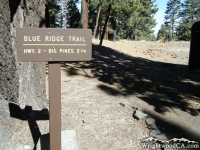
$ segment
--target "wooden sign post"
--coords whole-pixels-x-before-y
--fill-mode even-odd
[[[49,124],[50,142],[50,150],[61,150],[61,78],[60,63],[51,63],[50,61],[49,66],[49,99],[50,103],[49,104],[50,120]]]
[[[72,29],[50,28],[17,28],[17,32],[16,36],[17,42],[17,53],[19,61],[28,62],[49,62],[49,98],[50,104],[49,108],[50,114],[49,130],[50,136],[50,150],[61,150],[61,78],[60,61],[90,61],[92,57],[92,34],[91,30],[87,29]]]

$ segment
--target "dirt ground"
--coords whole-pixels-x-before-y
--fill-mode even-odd
[[[103,41],[102,47],[98,46],[100,40],[93,40],[93,53],[92,60],[88,62],[78,62],[62,63],[61,75],[62,85],[62,130],[75,130],[77,134],[76,139],[80,150],[142,150],[141,143],[142,140],[149,137],[149,132],[152,130],[148,128],[144,120],[137,120],[133,118],[134,108],[137,107],[147,113],[149,117],[153,117],[156,121],[157,127],[165,133],[169,139],[182,137],[199,142],[200,142],[200,118],[199,114],[200,108],[200,71],[197,70],[191,73],[188,70],[189,42],[173,42],[165,43],[142,41],[137,41],[139,42],[123,40],[115,42],[107,41]],[[47,122],[41,121],[37,121],[42,134],[48,133]]]
[[[165,43],[142,41],[137,42],[124,40],[115,42],[107,41],[103,41],[103,46],[99,47],[99,40],[93,40],[93,54],[91,62],[82,62],[62,63],[62,130],[76,130],[78,146],[82,150],[125,150],[142,149],[141,145],[141,141],[149,136],[149,130],[143,119],[139,121],[133,118],[133,107],[138,107],[152,117],[156,119],[158,127],[162,128],[167,135],[169,139],[174,138],[179,138],[183,137],[192,140],[200,141],[200,118],[199,114],[200,106],[200,71],[189,73],[187,63],[188,65],[189,50],[190,42],[173,42]]]

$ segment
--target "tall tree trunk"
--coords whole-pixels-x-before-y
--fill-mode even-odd
[[[45,20],[46,24],[46,28],[50,27],[50,20],[49,9],[49,5],[48,0],[46,0],[46,2],[45,7],[46,5],[45,12],[45,16],[46,22]],[[42,28],[42,25],[41,26]]]
[[[99,18],[101,10],[101,3],[98,10],[97,18],[96,19],[96,23],[93,35],[93,38],[96,38],[96,34],[98,26]]]
[[[137,41],[138,39],[137,33],[134,33],[134,40]],[[137,24],[135,24],[134,27],[135,30],[137,30]]]
[[[82,7],[81,22],[81,27],[85,29],[89,28],[88,27],[88,14],[89,0],[82,0]]]
[[[99,44],[101,47],[103,40],[105,34],[106,28],[108,21],[111,10],[111,4],[109,4],[108,11],[107,12],[105,24],[103,30],[101,37],[100,44]]]
[[[135,41],[137,41],[138,40],[137,35],[136,33],[135,35]]]
[[[172,23],[172,29],[171,40],[174,40],[174,26],[175,22],[173,18]]]

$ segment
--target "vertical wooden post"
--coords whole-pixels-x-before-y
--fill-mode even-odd
[[[61,73],[60,64],[58,61],[57,63],[53,62],[49,62],[49,97],[50,105],[49,103],[50,117],[49,127],[50,135],[50,150],[61,150]]]

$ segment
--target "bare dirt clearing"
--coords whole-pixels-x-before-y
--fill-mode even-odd
[[[185,137],[190,139],[199,140],[200,131],[199,127],[200,123],[199,111],[200,107],[200,72],[189,73],[187,67],[189,52],[189,42],[176,42],[164,43],[141,41],[137,42],[124,40],[116,42],[104,41],[102,47],[98,47],[99,41],[93,39],[93,59],[89,62],[79,62],[63,63],[62,68],[62,130],[77,130],[77,142],[81,150],[91,150],[100,149],[105,150],[138,149],[142,149],[140,142],[145,138],[149,137],[149,130],[144,122],[135,120],[132,115],[134,106],[141,108],[149,115],[157,119],[158,126],[163,127],[169,138]]]
[[[134,107],[138,107],[156,120],[157,127],[168,136],[169,139],[182,137],[199,142],[200,142],[200,117],[199,113],[200,107],[200,71],[198,70],[192,73],[188,73],[189,42],[177,42],[163,43],[143,41],[128,41],[124,40],[115,42],[108,41],[104,41],[101,47],[98,46],[99,40],[93,40],[93,53],[92,60],[88,62],[74,62],[62,63],[61,75],[62,85],[62,130],[75,130],[77,134],[76,139],[80,150],[142,150],[141,143],[142,140],[149,137],[149,133],[151,129],[148,129],[145,120],[137,120],[133,118]],[[20,143],[33,147],[34,144],[27,122],[16,122],[19,127],[12,139],[13,143]],[[37,121],[41,134],[48,134],[48,121]],[[24,135],[19,140],[18,135]]]

